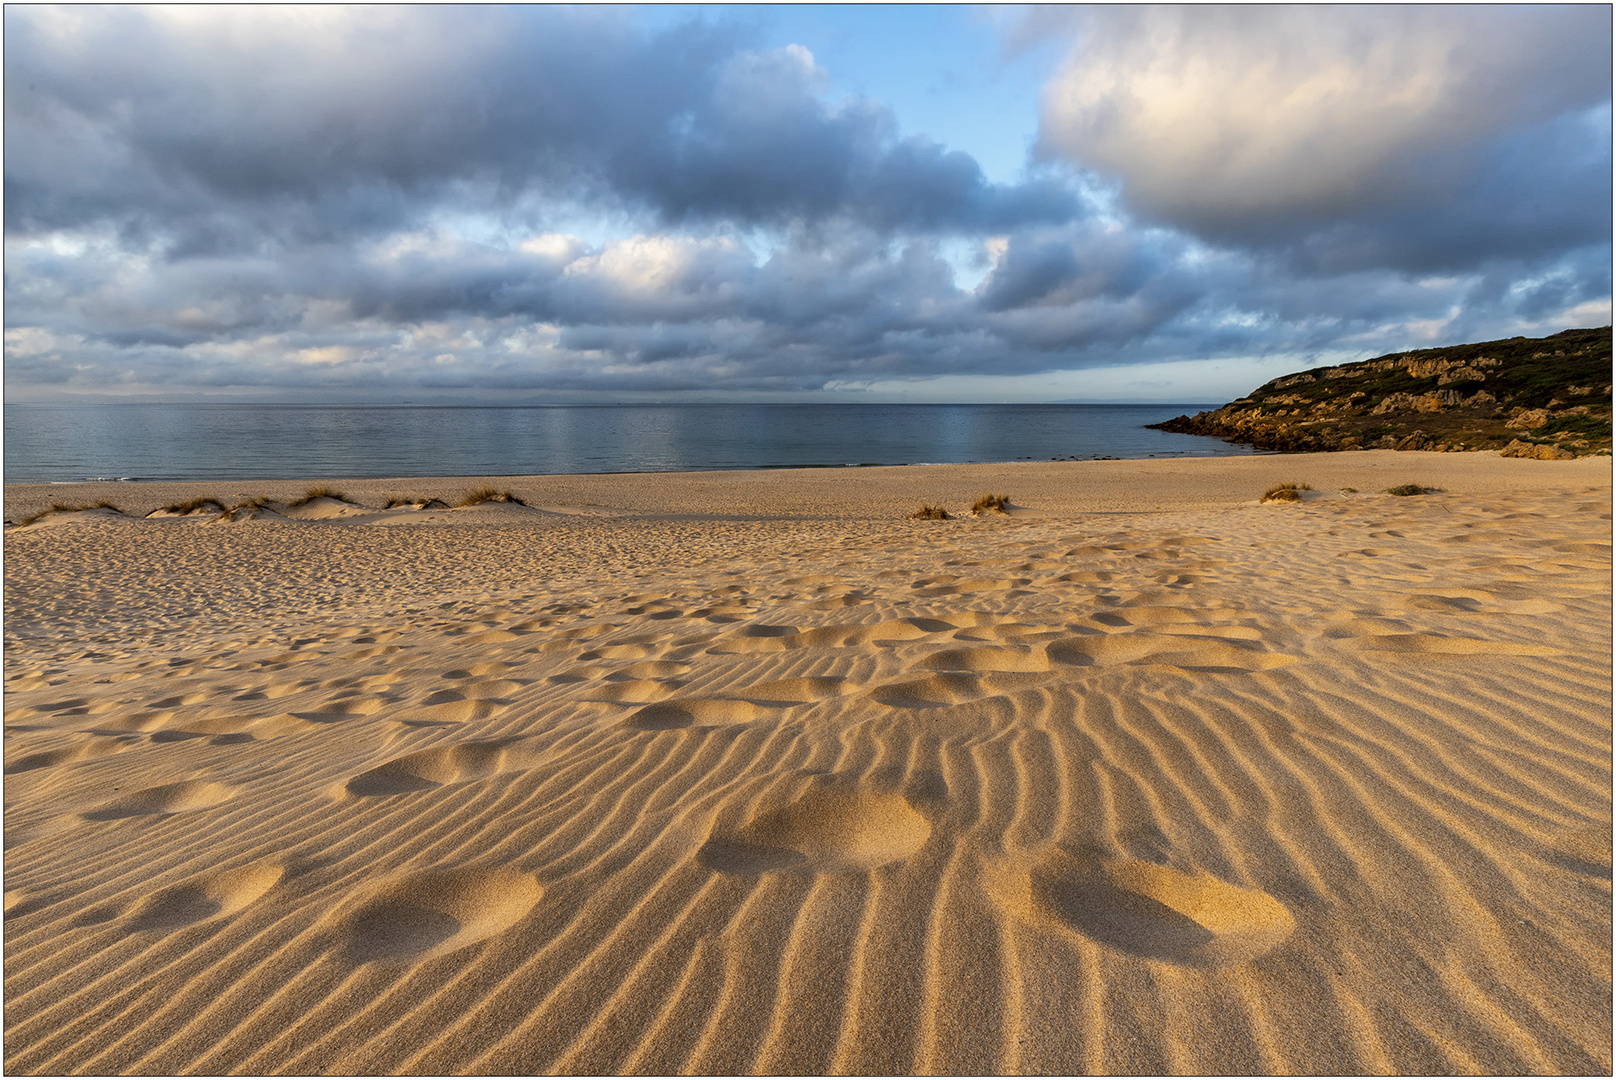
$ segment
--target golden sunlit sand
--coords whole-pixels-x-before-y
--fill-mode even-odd
[[[1382,451],[1338,455],[657,475],[329,481],[342,495],[287,509],[307,482],[8,487],[7,518],[108,499],[119,507],[44,516],[5,535],[5,1066],[9,1073],[722,1073],[741,1072],[1608,1073],[1611,1069],[1611,476],[1609,459],[1551,461]],[[240,514],[141,515],[200,496],[232,505],[259,494],[281,504]],[[1294,503],[1261,504],[1261,493],[1285,481],[1311,484]],[[484,482],[524,501],[452,505]],[[968,514],[983,492],[1008,493],[1009,513]],[[1379,493],[1407,482],[1443,490],[1407,498]],[[906,520],[922,504],[947,508],[952,520]]]

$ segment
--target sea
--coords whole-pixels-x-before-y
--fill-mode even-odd
[[[400,477],[606,473],[1245,455],[1254,451],[1211,438],[1150,430],[1144,425],[1215,406],[1206,404],[936,404],[507,405],[73,404],[5,404],[4,409],[4,479],[5,483]]]

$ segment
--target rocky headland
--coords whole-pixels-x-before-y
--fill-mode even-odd
[[[1612,452],[1612,329],[1570,329],[1542,339],[1517,338],[1400,353],[1283,376],[1220,408],[1149,425],[1160,430],[1218,437],[1264,449],[1298,452],[1373,449],[1456,451],[1499,450],[1507,457],[1568,458]]]

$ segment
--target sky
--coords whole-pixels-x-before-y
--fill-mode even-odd
[[[1610,324],[1612,295],[1612,9],[1608,6],[1121,6],[51,7],[7,5],[4,15],[5,400],[574,401],[1227,401],[1283,373],[1396,351]]]

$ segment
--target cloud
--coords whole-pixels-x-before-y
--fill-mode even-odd
[[[458,8],[12,9],[6,10],[6,217],[8,230],[30,232],[104,220],[173,254],[206,254],[261,245],[267,237],[299,244],[396,229],[429,205],[522,217],[539,204],[579,202],[651,211],[667,224],[706,221],[781,223],[847,218],[879,228],[1002,229],[1027,221],[1065,220],[1079,209],[1074,194],[1053,180],[1008,187],[988,183],[972,157],[899,132],[888,108],[865,100],[827,103],[821,71],[801,45],[765,52],[742,47],[736,31],[691,24],[654,35],[639,33],[618,9]]]
[[[1609,317],[1609,63],[1564,40],[1596,11],[1252,9],[1035,11],[1016,32],[1079,34],[1079,45],[1045,97],[1044,149],[1066,165],[1032,164],[1018,184],[989,184],[971,155],[904,132],[879,101],[829,98],[827,76],[808,47],[763,48],[743,29],[693,21],[653,34],[623,8],[6,8],[6,389],[223,389],[379,394],[413,387],[502,394],[817,393],[828,387],[953,385],[1125,365],[1238,359],[1309,367],[1308,358],[1557,329]],[[1514,35],[1525,60],[1498,44]]]
[[[1123,203],[1137,214],[1225,244],[1294,246],[1307,263],[1317,266],[1447,264],[1609,239],[1611,11],[1604,6],[1468,6],[1213,7],[1121,7],[1084,11],[1075,28],[1077,44],[1044,95],[1040,151],[1116,181]]]

